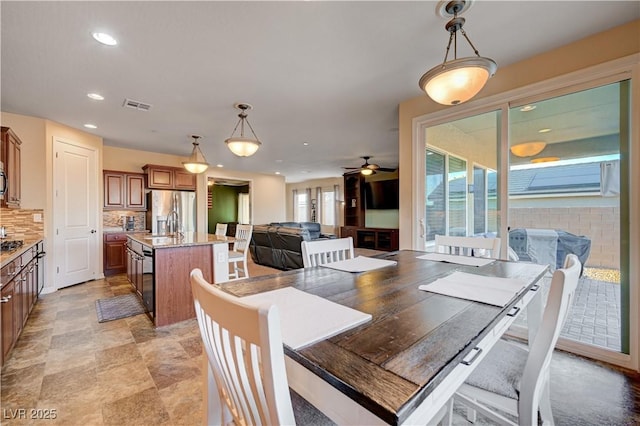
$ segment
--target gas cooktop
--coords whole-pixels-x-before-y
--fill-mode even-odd
[[[20,248],[23,244],[23,240],[6,240],[1,242],[0,243],[0,251],[11,251]]]

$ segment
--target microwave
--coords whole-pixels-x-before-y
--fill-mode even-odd
[[[4,194],[6,193],[7,187],[7,177],[4,171],[4,166],[3,162],[0,161],[0,200],[4,199]]]

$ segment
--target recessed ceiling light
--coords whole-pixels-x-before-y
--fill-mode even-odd
[[[541,129],[537,132],[540,133],[546,133],[551,131],[553,129],[549,128],[545,128]]]
[[[275,172],[276,175],[280,175],[281,173],[278,171]]]
[[[93,124],[87,123],[88,124],[84,124],[85,129],[86,128],[93,129],[97,129],[97,126]]]
[[[219,168],[223,168],[224,167],[223,164],[217,164],[218,169]]]
[[[88,93],[87,96],[91,99],[96,100],[100,100],[98,101],[104,100],[104,97],[101,95],[97,93]]]
[[[307,142],[303,142],[304,147],[305,146],[309,146],[309,143]]]
[[[536,107],[535,105],[526,105],[521,108],[520,107],[520,111],[524,112],[528,112],[533,110],[537,108]]]
[[[96,32],[92,34],[92,35],[95,40],[105,45],[112,46],[118,45],[117,44],[117,40],[109,34],[100,32]]]

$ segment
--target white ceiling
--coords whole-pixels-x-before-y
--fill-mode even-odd
[[[448,36],[444,29],[445,19],[435,15],[436,1],[341,2],[337,1],[233,2],[109,2],[79,1],[11,2],[1,1],[1,111],[50,119],[103,137],[106,145],[188,156],[191,150],[191,134],[202,135],[201,147],[210,164],[223,164],[226,169],[273,173],[279,171],[291,182],[342,175],[342,166],[359,166],[363,155],[372,155],[372,162],[388,168],[398,166],[398,103],[422,94],[416,82],[424,72],[442,61]],[[476,1],[467,12],[465,30],[482,55],[490,57],[502,67],[640,17],[640,1]],[[251,158],[237,158],[224,146],[237,121],[236,101],[254,105],[248,119],[264,146]],[[111,33],[120,43],[115,47],[101,46],[90,37],[95,30]],[[122,107],[125,97],[153,105],[147,113]],[[85,97],[88,92],[100,92],[106,99],[98,103]],[[472,54],[461,42],[458,57]],[[97,130],[83,129],[85,122],[97,124]]]

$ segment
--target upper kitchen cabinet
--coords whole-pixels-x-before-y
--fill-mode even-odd
[[[105,170],[103,173],[104,187],[104,210],[123,210],[146,211],[145,186],[145,175],[138,173],[128,173],[116,171]]]
[[[6,177],[6,190],[0,202],[0,207],[16,208],[20,208],[21,190],[21,141],[15,133],[9,127],[1,127],[1,135],[0,160],[3,164]]]
[[[163,166],[147,164],[143,168],[147,175],[147,187],[151,189],[189,190],[194,192],[196,189],[196,175],[189,173],[185,169],[178,167]]]

